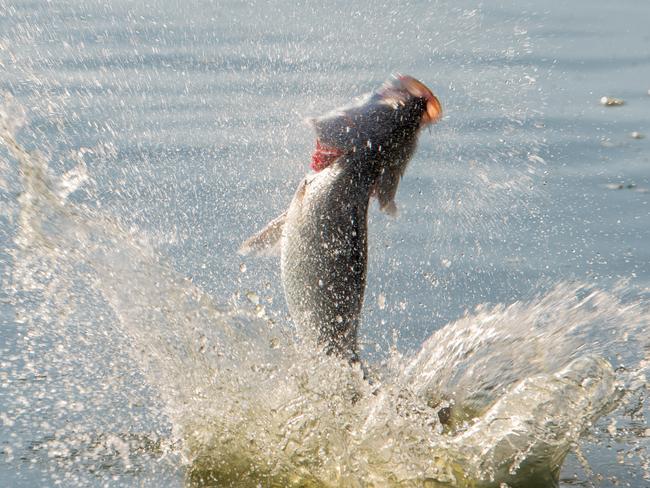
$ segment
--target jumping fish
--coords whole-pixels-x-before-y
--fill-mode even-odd
[[[358,362],[358,329],[366,282],[367,258],[367,217],[370,198],[376,196],[381,210],[392,215],[396,213],[394,199],[399,182],[414,152],[420,130],[427,125],[437,122],[442,116],[441,103],[425,85],[410,76],[398,75],[355,104],[310,120],[317,136],[311,167],[314,171],[302,180],[287,211],[273,220],[262,230],[243,243],[240,254],[262,254],[279,247],[281,256],[281,275],[288,308],[300,334],[305,338],[312,340],[330,354],[334,353],[352,362]]]

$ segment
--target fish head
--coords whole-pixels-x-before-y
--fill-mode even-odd
[[[323,116],[309,119],[316,132],[316,148],[312,156],[311,168],[317,173],[338,162],[354,165],[354,171],[366,173],[371,184],[371,196],[377,197],[381,211],[394,215],[396,211],[394,200],[400,180],[413,153],[421,129],[440,120],[442,116],[442,106],[434,94],[421,82],[411,76],[398,74],[386,82],[374,92],[362,98],[355,104],[335,110]]]
[[[443,114],[440,102],[424,84],[410,76],[397,74],[374,92],[362,98],[355,104],[337,109],[322,116],[308,119],[317,134],[316,147],[312,162],[312,169],[318,172],[335,162],[344,155],[354,153],[358,154],[358,159],[373,160],[379,158],[384,151],[390,158],[390,149],[409,145],[416,139],[420,129],[439,120]]]
[[[365,172],[372,183],[371,195],[377,197],[381,209],[390,214],[395,214],[394,198],[400,179],[414,151],[419,133],[422,128],[438,121],[443,116],[440,102],[424,84],[411,76],[398,74],[383,84],[379,89],[351,105],[310,120],[317,134],[316,147],[312,157],[312,169],[318,172],[340,161],[355,165],[355,171]]]
[[[391,115],[386,122],[386,126],[377,140],[388,140],[386,153],[379,161],[378,173],[373,186],[371,195],[378,199],[380,210],[393,216],[398,212],[394,201],[398,186],[416,147],[417,139],[421,129],[442,119],[442,107],[437,97],[420,81],[410,76],[397,74],[393,79],[387,81],[376,93],[376,98],[381,105],[389,106],[393,110]]]

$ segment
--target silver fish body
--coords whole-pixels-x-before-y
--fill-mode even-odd
[[[357,332],[366,283],[367,255],[367,213],[369,204],[370,182],[363,174],[342,165],[336,164],[304,180],[296,193],[287,213],[281,244],[281,263],[282,281],[289,310],[302,335],[323,344],[327,352],[334,352],[353,361],[357,359]]]
[[[282,281],[289,311],[301,336],[321,346],[328,353],[333,353],[352,362],[358,361],[358,331],[366,284],[367,264],[367,218],[370,198],[376,195],[383,210],[390,212],[394,209],[393,201],[399,180],[416,146],[419,129],[426,123],[437,120],[441,111],[439,103],[426,87],[410,77],[403,77],[385,86],[359,104],[312,121],[318,135],[318,143],[312,166],[317,172],[309,175],[301,182],[287,211],[269,224],[266,228],[245,242],[240,251],[244,253],[253,251],[260,252],[276,243],[280,243]]]

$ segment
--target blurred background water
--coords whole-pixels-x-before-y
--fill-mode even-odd
[[[393,72],[408,73],[423,81],[442,101],[446,118],[421,136],[419,148],[399,189],[397,220],[371,211],[369,280],[362,329],[363,354],[371,363],[385,359],[393,347],[409,356],[435,331],[482,303],[507,304],[546,293],[559,282],[580,281],[610,290],[626,279],[625,296],[647,299],[650,279],[650,138],[650,68],[650,4],[636,1],[592,2],[362,2],[145,2],[0,1],[0,85],[3,119],[22,147],[49,162],[53,175],[68,175],[83,165],[84,172],[69,199],[103,211],[148,244],[167,266],[221,304],[244,308],[264,304],[264,313],[277,322],[287,322],[277,259],[244,260],[235,253],[242,240],[285,208],[310,159],[315,137],[303,119],[329,110],[378,85]],[[5,486],[66,485],[182,485],[184,465],[163,447],[171,428],[132,355],[114,355],[131,340],[114,332],[97,333],[108,318],[89,306],[75,324],[94,324],[93,331],[47,328],[52,318],[14,289],[16,271],[48,274],[47,264],[17,262],[21,185],[17,157],[0,145],[2,167],[0,257],[5,286],[0,294],[1,317],[0,440],[6,461],[0,464],[0,484]],[[622,416],[602,429],[613,435],[604,441],[595,434],[584,445],[592,473],[573,454],[562,473],[563,483],[650,486],[643,461],[626,461],[627,452],[646,452],[644,418],[625,423]],[[77,403],[95,412],[83,430],[91,447],[61,454],[37,446],[66,436]],[[75,392],[57,392],[55,379],[95,368],[97,376],[76,383]],[[79,457],[74,477],[60,478],[54,457]],[[60,346],[56,334],[66,336],[65,364],[46,361],[47,352]],[[109,445],[111,454],[87,455],[95,444]],[[625,100],[622,106],[603,106],[603,95]],[[93,297],[91,290],[73,294],[79,304]],[[103,353],[85,352],[106,340]],[[35,386],[46,375],[47,388]]]

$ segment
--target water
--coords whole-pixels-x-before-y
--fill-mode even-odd
[[[633,2],[597,5],[584,2],[493,6],[463,2],[297,6],[279,3],[132,3],[1,2],[0,26],[2,254],[0,398],[1,483],[8,486],[183,486],[386,486],[472,485],[550,486],[559,469],[562,486],[646,486],[649,475],[645,389],[650,274],[649,139],[631,139],[632,130],[649,135],[650,48],[646,25],[650,7]],[[276,259],[244,260],[234,253],[244,238],[283,210],[308,163],[314,136],[301,119],[329,110],[374,87],[395,70],[423,80],[442,101],[447,117],[423,137],[398,193],[399,219],[371,213],[369,284],[362,328],[363,353],[376,378],[370,387],[358,372],[295,344],[284,304]],[[625,99],[621,108],[599,105],[604,95]],[[451,417],[444,426],[438,419],[441,406]]]

